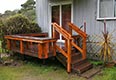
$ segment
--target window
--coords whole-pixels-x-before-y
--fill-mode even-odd
[[[116,0],[98,0],[98,8],[97,15],[97,19],[102,19],[100,20],[105,19],[116,19]]]

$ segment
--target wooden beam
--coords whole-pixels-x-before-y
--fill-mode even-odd
[[[20,53],[24,54],[22,53],[24,53],[24,48],[23,41],[20,41]]]

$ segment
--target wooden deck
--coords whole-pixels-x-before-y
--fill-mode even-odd
[[[47,34],[23,34],[25,35],[21,34],[23,35],[6,35],[5,37],[7,41],[7,47],[10,51],[11,50],[15,52],[18,52],[22,54],[31,55],[29,56],[37,57],[41,59],[45,59],[51,57],[51,56],[55,56],[56,54],[54,46],[56,41],[56,39],[50,38],[45,35]]]
[[[92,64],[89,63],[86,59],[86,36],[87,38],[86,32],[85,32],[78,28],[80,27],[73,25],[75,24],[70,23],[68,24],[71,29],[70,33],[71,32],[74,31],[79,35],[75,35],[75,36],[68,32],[57,24],[55,23],[53,23],[52,33],[52,38],[50,38],[49,39],[48,34],[44,33],[34,34],[27,34],[11,35],[6,35],[5,38],[7,42],[7,48],[12,51],[21,53],[22,54],[28,55],[39,58],[40,59],[46,59],[53,56],[56,56],[59,61],[67,68],[67,72],[71,72],[73,70],[79,73],[82,73],[86,71],[91,68],[92,68]],[[64,43],[57,43],[57,38],[56,34],[58,33],[62,35],[64,39]],[[81,37],[81,42],[78,42],[78,38],[79,40]],[[81,45],[81,46],[79,45],[80,43]],[[57,52],[59,53],[56,53]]]

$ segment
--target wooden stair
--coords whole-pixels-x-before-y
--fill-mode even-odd
[[[82,59],[82,55],[80,53],[73,50],[71,56],[71,68],[72,72],[77,72],[75,73],[81,74],[87,71],[93,67],[93,66],[90,62],[89,63],[87,59]],[[57,53],[56,57],[66,68],[67,62],[67,61],[66,57],[61,54],[62,53]]]

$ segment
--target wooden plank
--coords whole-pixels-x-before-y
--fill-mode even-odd
[[[7,47],[10,51],[11,47],[11,42],[8,38],[7,40]]]
[[[42,48],[42,44],[39,44],[38,42],[38,58],[40,58],[41,60],[43,51]]]
[[[68,57],[68,56],[66,52],[58,46],[56,44],[56,49],[60,50],[58,51],[61,52],[67,59]]]
[[[71,40],[70,39],[66,42],[68,42],[67,46],[68,50],[68,54],[67,63],[67,72],[71,72],[71,46],[72,48],[71,44]]]
[[[79,47],[73,42],[71,42],[72,46],[73,46],[77,49],[82,53],[83,53],[83,50]]]
[[[43,50],[43,52],[45,56],[45,58],[48,58],[48,54],[49,50],[48,52],[49,47],[49,43],[44,43]]]
[[[22,53],[24,53],[24,48],[23,41],[20,41],[20,53],[24,54]]]

